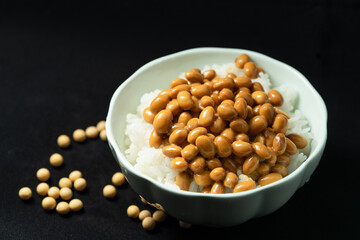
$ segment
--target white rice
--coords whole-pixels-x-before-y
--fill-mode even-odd
[[[149,139],[153,126],[145,121],[142,116],[143,110],[150,105],[151,101],[159,94],[160,90],[154,90],[153,92],[145,93],[141,98],[135,114],[127,114],[126,119],[127,124],[125,130],[127,149],[125,153],[127,159],[138,171],[167,186],[175,189],[179,189],[175,182],[177,172],[172,169],[170,165],[170,159],[163,154],[161,148],[157,149],[149,147]],[[288,86],[282,86],[274,88],[281,93],[284,99],[284,103],[280,109],[287,113],[291,117],[289,120],[288,133],[296,133],[301,135],[307,139],[308,143],[306,148],[299,150],[299,152],[291,157],[291,163],[288,167],[289,173],[293,172],[297,168],[306,160],[310,150],[311,142],[313,138],[309,124],[300,110],[294,108],[298,97],[297,91]],[[233,73],[239,76],[244,76],[242,69],[236,68],[234,63],[227,63],[229,64],[217,65],[217,64],[204,66],[203,71],[210,69],[214,69],[219,77],[224,77],[228,73]],[[252,81],[261,83],[267,93],[271,88],[271,82],[267,74],[260,73],[258,78]],[[201,191],[201,188],[193,181],[190,186],[189,191],[196,192]],[[248,177],[242,174],[240,168],[238,172],[239,177],[239,181],[245,181]],[[183,73],[178,77],[185,77]],[[232,192],[230,190],[226,192]]]

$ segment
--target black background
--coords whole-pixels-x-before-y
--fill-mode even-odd
[[[255,3],[238,1],[160,1],[150,0],[145,2],[125,0],[83,4],[66,1],[35,3],[30,1],[23,3],[15,1],[0,4],[0,227],[0,239],[147,239],[190,238],[198,234],[205,238],[213,237],[250,239],[263,238],[355,238],[358,232],[359,196],[358,164],[359,108],[357,84],[359,80],[359,57],[360,4],[356,1],[259,1]],[[310,182],[296,192],[294,196],[279,210],[267,216],[249,221],[237,227],[217,229],[194,226],[188,230],[181,229],[175,219],[170,217],[166,222],[158,225],[155,231],[148,233],[142,229],[140,222],[131,220],[126,216],[127,205],[134,204],[146,209],[128,184],[118,189],[118,196],[113,200],[107,200],[102,195],[103,186],[110,183],[112,174],[120,169],[112,156],[107,144],[99,140],[90,140],[83,144],[73,143],[71,149],[61,150],[55,145],[58,134],[71,134],[74,129],[93,125],[106,117],[109,101],[116,88],[137,69],[147,62],[164,55],[191,48],[205,46],[243,48],[260,52],[289,64],[304,74],[325,100],[328,110],[328,141],[323,157]],[[80,169],[89,183],[85,193],[75,193],[84,203],[84,211],[63,217],[54,212],[45,212],[41,207],[41,198],[34,192],[37,184],[35,173],[39,167],[48,167],[52,172],[51,185],[74,169]],[[48,158],[55,151],[64,155],[65,165],[56,170],[48,164]],[[17,195],[21,186],[29,186],[33,191],[33,199],[28,202],[21,201]]]

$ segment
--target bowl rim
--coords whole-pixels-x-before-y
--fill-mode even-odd
[[[127,170],[138,177],[143,179],[170,193],[192,197],[217,198],[236,198],[242,196],[250,195],[273,188],[299,176],[300,174],[304,174],[305,169],[322,150],[326,143],[327,135],[327,123],[328,115],[325,103],[320,95],[304,75],[294,68],[287,64],[264,54],[254,51],[245,49],[233,48],[209,47],[201,47],[197,48],[193,48],[166,55],[151,61],[142,66],[123,82],[115,91],[111,99],[108,112],[106,119],[106,130],[108,143],[111,145],[121,163],[125,166]],[[266,59],[275,62],[295,74],[305,83],[320,102],[321,110],[325,124],[323,130],[319,133],[319,137],[317,145],[310,156],[296,169],[294,171],[284,178],[271,184],[253,189],[248,191],[228,194],[206,194],[199,192],[194,192],[184,191],[166,186],[165,184],[161,183],[138,171],[134,167],[126,158],[116,143],[110,119],[112,118],[115,110],[115,103],[123,89],[143,71],[159,63],[185,55],[197,53],[203,53],[211,51],[220,53],[227,52],[240,52]]]

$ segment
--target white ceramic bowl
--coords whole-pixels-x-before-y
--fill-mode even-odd
[[[106,129],[108,141],[111,149],[130,185],[136,192],[150,202],[160,204],[166,212],[176,218],[190,223],[211,226],[231,226],[240,224],[252,218],[268,214],[278,209],[289,200],[296,190],[307,182],[320,161],[325,146],[327,135],[327,111],[324,102],[318,93],[301,73],[286,64],[259,53],[241,49],[215,48],[196,48],[183,51],[163,57],[150,62],[139,69],[116,90],[112,97],[106,121]],[[297,169],[286,177],[272,184],[245,192],[219,195],[188,192],[170,189],[134,169],[124,156],[126,150],[124,132],[127,113],[136,113],[136,108],[140,101],[140,97],[145,93],[158,89],[167,89],[170,81],[181,73],[193,68],[202,68],[204,65],[230,63],[238,56],[244,53],[248,54],[258,65],[262,66],[270,77],[274,86],[278,86],[284,83],[293,87],[298,90],[299,94],[298,108],[302,111],[310,123],[314,137],[311,152],[307,160]]]

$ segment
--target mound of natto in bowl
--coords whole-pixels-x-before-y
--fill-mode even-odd
[[[310,143],[312,139],[311,130],[301,111],[295,108],[298,95],[296,91],[285,85],[271,89],[271,81],[263,68],[255,65],[245,53],[231,63],[220,65],[204,66],[201,70],[196,68],[180,75],[179,78],[169,79],[170,88],[165,90],[156,90],[142,95],[136,114],[127,114],[126,132],[128,148],[125,153],[128,160],[140,172],[170,187],[189,191],[209,193],[225,193],[246,191],[278,181],[292,172],[305,161],[310,151]]]

